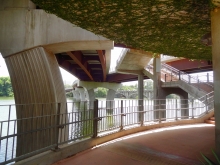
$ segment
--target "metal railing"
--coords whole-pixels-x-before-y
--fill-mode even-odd
[[[0,164],[6,164],[15,161],[21,160],[48,150],[57,150],[61,144],[66,144],[75,141],[79,141],[86,138],[94,138],[98,136],[104,136],[111,133],[117,132],[124,129],[130,129],[134,127],[139,127],[145,125],[157,124],[163,122],[180,120],[197,118],[204,114],[208,113],[213,107],[213,92],[203,97],[203,101],[193,100],[168,99],[162,100],[128,100],[100,101],[96,100],[93,102],[73,102],[61,103],[39,104],[13,105],[0,105],[0,111],[1,115],[0,120]],[[92,104],[94,108],[88,109],[92,107],[90,104]]]
[[[170,77],[169,81],[174,81],[181,80],[189,84],[198,84],[197,88],[199,88],[199,84],[205,84],[213,88],[213,87],[212,83],[209,82],[213,82],[213,75],[208,74],[208,73],[205,75],[198,77],[190,75],[182,71],[180,71],[177,69],[170,66],[166,64],[163,63],[161,64],[162,68],[160,69],[167,71],[167,75],[166,73],[165,75],[165,82],[167,82],[167,78],[166,77]],[[207,77],[204,77],[205,76]]]
[[[206,93],[208,92],[200,88],[205,85],[209,88],[210,88],[210,90],[209,92],[213,91],[213,87],[214,88],[212,83],[213,81],[213,75],[208,73],[205,74],[207,75],[203,75],[199,77],[197,76],[193,76],[186,73],[170,66],[166,64],[162,63],[161,66],[161,72],[163,72],[165,73],[161,74],[161,80],[165,82],[171,82],[181,80],[188,84],[190,84],[197,88],[198,90],[202,90]],[[153,65],[148,65],[145,69],[152,74],[153,74]]]

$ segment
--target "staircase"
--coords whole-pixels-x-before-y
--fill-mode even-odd
[[[200,80],[196,77],[191,76],[184,72],[178,70],[166,64],[161,64],[161,75],[162,87],[165,88],[174,87],[178,87],[182,89],[188,93],[195,98],[202,98],[205,99],[202,97],[211,92],[213,92],[213,83],[205,81]],[[154,66],[150,65],[142,72],[150,78],[153,79],[153,67]],[[201,100],[199,101],[204,101],[202,100]]]
[[[208,118],[210,119],[205,120],[205,123],[210,124],[214,124],[215,126],[215,117],[214,116],[212,117]]]
[[[161,83],[163,88],[176,87],[178,87],[182,89],[188,93],[193,97],[205,104],[208,109],[208,110],[212,110],[214,108],[213,104],[214,100],[213,82],[205,81],[210,79],[208,77],[206,80],[202,80],[192,76],[184,72],[178,70],[166,64],[161,64]],[[149,64],[143,72],[144,74],[153,80],[153,66]],[[206,123],[210,123],[213,124],[215,123],[214,118],[214,117],[209,118],[211,119],[205,120]]]

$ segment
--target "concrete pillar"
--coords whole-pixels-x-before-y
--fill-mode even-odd
[[[38,116],[40,117],[23,121],[19,120],[17,124],[17,130],[18,134],[22,132],[26,132],[35,129],[39,129],[50,126],[55,125],[58,119],[56,118],[47,119],[39,116],[57,114],[58,108],[57,103],[62,103],[60,109],[60,113],[66,113],[65,103],[66,99],[64,86],[58,64],[54,55],[46,50],[42,47],[39,47],[31,49],[9,56],[5,57],[5,59],[9,72],[11,79],[16,104],[25,104],[21,106],[17,105],[16,107],[17,119],[30,118]],[[19,156],[38,149],[57,143],[57,132],[55,129],[56,128],[43,131],[33,132],[35,133],[21,135],[17,137],[17,149],[16,153],[18,157]],[[65,137],[68,137],[68,127],[65,127],[62,136],[66,133]],[[59,121],[68,121],[65,118]],[[49,142],[47,138],[51,138]]]
[[[138,97],[139,111],[144,111],[143,110],[143,91],[144,93],[143,84],[144,76],[140,74],[138,76]],[[141,112],[139,114],[139,120],[138,118],[139,122],[141,122],[141,125],[143,125],[143,113]]]
[[[86,97],[85,90],[84,88],[77,88],[76,90],[79,92],[80,96],[80,101],[86,101]]]
[[[80,95],[79,91],[74,90],[72,91],[74,100],[79,101],[80,99]]]
[[[213,63],[214,79],[214,103],[215,121],[215,145],[217,153],[217,154],[220,158],[220,100],[219,102],[220,94],[220,45],[220,8],[217,8],[211,12],[211,25],[212,43],[212,59]]]
[[[89,109],[93,109],[94,107],[95,96],[94,89],[91,89],[87,91],[88,93],[88,97],[89,97],[88,102],[89,106],[88,104],[89,108]]]
[[[164,96],[163,91],[161,87],[161,60],[159,55],[153,59],[153,83],[154,99],[155,99],[154,104],[155,105],[154,108],[155,112],[154,113],[154,119],[159,119],[164,118],[165,120],[166,116],[166,110],[161,111],[160,109],[166,109],[166,101]],[[162,99],[164,100],[161,100]]]
[[[113,109],[114,105],[114,99],[116,91],[112,89],[109,89],[106,97],[106,108],[109,109]]]

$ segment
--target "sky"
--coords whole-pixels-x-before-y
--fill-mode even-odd
[[[71,85],[76,79],[77,81],[77,78],[68,72],[61,68],[60,69],[64,84],[68,84]],[[116,66],[116,62],[118,57],[120,54],[122,50],[122,48],[115,48],[111,50],[111,68]],[[0,52],[0,77],[5,77],[9,76],[9,75],[6,64],[5,63],[4,59],[1,54]],[[136,81],[132,82],[124,83],[122,84],[127,85],[133,84],[138,82]]]

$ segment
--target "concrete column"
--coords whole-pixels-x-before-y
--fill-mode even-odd
[[[116,91],[112,89],[109,89],[106,97],[106,108],[109,109],[113,109],[114,105],[114,99]]]
[[[76,90],[79,92],[80,96],[80,101],[86,101],[86,97],[85,90],[84,88],[77,88]]]
[[[74,90],[72,91],[74,100],[79,101],[80,99],[80,93],[78,91]]]
[[[219,48],[220,42],[220,8],[217,8],[211,12],[211,25],[212,43],[212,59],[213,63],[214,79],[214,103],[215,121],[215,146],[217,153],[217,154],[220,158],[220,100],[219,102],[220,94],[220,46]]]
[[[144,93],[143,84],[143,80],[144,76],[140,74],[138,76],[138,100],[139,104],[138,102],[139,106],[139,111],[143,111],[143,91]],[[141,125],[143,125],[143,113],[139,113],[139,120],[138,118],[139,122],[141,122]]]
[[[155,109],[154,115],[154,119],[157,119],[166,118],[166,110],[161,111],[160,109],[166,109],[166,103],[162,88],[161,87],[161,60],[159,55],[153,59],[153,77],[153,85],[154,99],[157,99],[154,102],[154,111]],[[164,100],[159,100],[159,99],[163,99]]]
[[[95,96],[94,89],[91,89],[87,91],[88,93],[88,97],[89,97],[88,102],[89,106],[88,104],[89,108],[89,109],[93,109],[94,107]]]
[[[35,129],[39,129],[57,124],[57,118],[46,119],[46,118],[40,117],[46,115],[57,114],[58,108],[58,103],[62,103],[60,107],[60,113],[66,113],[65,103],[66,99],[64,86],[58,64],[54,55],[46,50],[42,47],[39,47],[31,49],[6,57],[5,59],[9,72],[11,79],[16,104],[24,104],[24,106],[16,106],[17,119],[39,116],[39,117],[30,120],[18,121],[17,126],[17,132],[20,133],[29,131]],[[25,134],[17,137],[17,149],[16,153],[18,157],[19,156],[38,149],[57,143],[56,139],[57,135],[57,131],[54,129],[47,129],[49,130],[35,132],[31,134]],[[65,127],[62,136],[66,133],[65,137],[68,137],[68,127]],[[68,121],[65,118],[59,121]],[[47,138],[51,138],[49,142]]]

